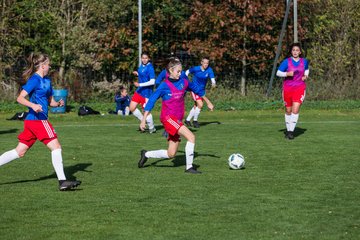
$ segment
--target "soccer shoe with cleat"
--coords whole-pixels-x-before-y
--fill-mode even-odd
[[[288,140],[293,140],[294,138],[293,131],[287,131],[285,134],[285,138],[290,139]]]
[[[198,122],[199,121],[193,121],[193,126],[196,128],[200,128],[200,126]]]
[[[152,133],[156,133],[156,128],[155,127],[150,129],[149,128],[149,133],[152,134]]]
[[[141,150],[140,154],[141,156],[140,155],[140,160],[138,162],[138,168],[142,168],[148,159],[145,155],[145,153],[148,151],[144,150]]]
[[[184,122],[187,127],[192,127],[192,125],[190,121],[185,120],[185,122]]]
[[[76,181],[62,180],[64,181],[59,181],[59,190],[61,191],[65,191],[73,189],[77,187],[81,184],[81,181]]]
[[[185,169],[185,173],[198,174],[199,174],[203,173],[197,170],[193,167],[192,167],[190,168],[186,170]]]

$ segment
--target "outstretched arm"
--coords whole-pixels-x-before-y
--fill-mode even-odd
[[[207,105],[211,112],[212,111],[214,110],[214,106],[209,99],[205,96],[201,97],[203,98]]]

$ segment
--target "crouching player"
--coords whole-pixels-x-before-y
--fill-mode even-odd
[[[168,150],[156,150],[150,151],[142,150],[140,159],[138,163],[139,168],[143,167],[148,158],[172,158],[176,155],[180,142],[180,136],[184,137],[187,141],[185,148],[186,160],[186,167],[185,172],[195,174],[202,173],[193,166],[193,164],[195,141],[195,136],[182,122],[184,116],[185,106],[184,98],[186,91],[194,91],[198,96],[203,96],[205,92],[203,89],[190,82],[185,77],[180,77],[182,70],[181,62],[177,59],[171,59],[166,68],[169,75],[167,79],[161,83],[157,89],[151,96],[145,107],[145,111],[140,126],[141,129],[145,129],[146,119],[158,98],[162,97],[162,106],[160,118],[162,124],[169,135],[168,138]]]

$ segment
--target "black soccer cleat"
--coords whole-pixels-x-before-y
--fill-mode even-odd
[[[293,132],[291,131],[286,131],[285,134],[285,138],[291,140],[295,139],[294,138]]]
[[[293,131],[288,131],[287,133],[287,137],[289,140],[293,140],[294,138]]]
[[[190,121],[185,120],[184,122],[187,127],[192,127],[192,125]]]
[[[81,184],[81,181],[74,181],[63,180],[59,181],[59,190],[61,191],[65,191],[73,189],[77,187]]]
[[[140,156],[141,154],[140,159],[138,163],[138,167],[141,168],[142,168],[148,159],[145,155],[145,153],[148,151],[144,150],[141,150],[140,154]]]
[[[198,122],[199,121],[193,121],[193,126],[196,128],[200,128],[200,126]]]
[[[185,173],[198,174],[199,174],[203,173],[197,170],[193,167],[192,167],[190,168],[186,170],[185,169]]]

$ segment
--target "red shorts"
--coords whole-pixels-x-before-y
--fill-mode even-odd
[[[144,106],[146,102],[146,98],[142,96],[136,92],[135,92],[131,100],[131,101],[135,102],[139,104],[144,108]]]
[[[291,107],[295,101],[299,103],[302,104],[304,100],[306,91],[306,87],[304,86],[300,86],[295,88],[287,87],[289,88],[285,87],[283,90],[283,99],[285,107]]]
[[[194,101],[201,100],[203,100],[203,98],[199,96],[192,92],[191,91],[191,95]]]
[[[170,140],[175,142],[179,142],[180,140],[180,136],[178,133],[178,131],[183,125],[182,121],[178,120],[176,117],[172,116],[166,116],[166,119],[164,119],[161,121],[164,127],[165,131],[169,134],[168,141]]]
[[[53,127],[48,120],[24,120],[24,130],[18,136],[19,142],[20,142],[26,145],[30,148],[36,141],[37,139],[46,145],[53,140],[57,138],[57,136],[55,132]]]

